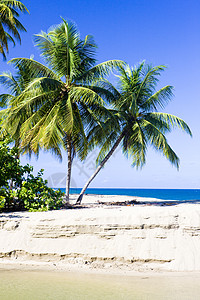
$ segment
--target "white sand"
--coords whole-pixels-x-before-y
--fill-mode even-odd
[[[87,195],[84,199],[85,208],[69,209],[57,211],[31,213],[27,212],[6,213],[0,214],[0,267],[11,267],[52,268],[58,270],[75,270],[98,271],[131,274],[135,272],[162,272],[177,271],[186,272],[191,271],[200,272],[200,204],[183,204],[164,206],[149,204],[156,199],[151,199],[136,198],[144,203],[128,206],[117,206],[97,205],[98,202],[131,201],[137,197],[119,196],[101,196]],[[76,196],[72,196],[71,202],[75,201]]]

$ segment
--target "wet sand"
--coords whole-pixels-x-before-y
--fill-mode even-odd
[[[117,276],[89,274],[80,273],[31,271],[0,270],[0,299],[5,300],[44,300],[64,300],[62,299],[72,300],[76,299],[80,300],[93,299],[91,300],[113,299],[118,300],[122,299],[131,300],[195,300],[199,299],[200,291],[200,274],[174,274],[170,276],[160,274],[131,276]]]

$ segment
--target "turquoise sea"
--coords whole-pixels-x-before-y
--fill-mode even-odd
[[[200,200],[200,189],[132,189],[126,188],[128,189],[122,188],[88,188],[86,192],[86,194],[91,194],[112,195],[123,195],[132,196],[145,197],[161,199],[166,200],[187,201],[196,200]],[[69,193],[75,194],[79,194],[81,190],[81,188],[71,188]],[[65,188],[60,190],[65,191]]]

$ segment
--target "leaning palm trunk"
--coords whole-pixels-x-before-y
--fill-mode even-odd
[[[72,147],[70,138],[68,138],[67,142],[67,146],[68,162],[68,169],[67,174],[66,185],[66,189],[65,200],[67,204],[69,201],[69,196],[70,184],[71,178],[72,162]]]
[[[122,140],[125,134],[125,132],[122,132],[108,154],[106,156],[99,165],[93,174],[89,179],[83,188],[76,202],[76,204],[81,204],[82,199],[85,192],[89,185],[99,172],[108,160],[112,155],[113,153],[116,149]]]

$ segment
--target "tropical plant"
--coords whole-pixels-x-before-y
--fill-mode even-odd
[[[64,193],[59,190],[55,190],[47,186],[48,182],[42,178],[44,169],[39,171],[41,172],[38,172],[37,176],[35,176],[29,172],[27,177],[25,181],[24,180],[19,190],[16,191],[17,198],[19,203],[23,203],[23,205],[26,210],[33,211],[45,211],[59,209],[63,207],[63,203]],[[32,167],[30,170],[32,171]]]
[[[0,187],[10,188],[8,187],[9,180],[13,179],[15,182],[16,186],[21,183],[21,175],[22,171],[19,166],[18,162],[16,159],[16,157],[18,153],[18,149],[14,146],[11,150],[8,145],[8,144],[12,141],[8,138],[5,139],[0,141]]]
[[[141,167],[146,163],[146,151],[148,145],[153,146],[155,150],[159,151],[169,160],[172,165],[179,167],[179,158],[170,146],[167,141],[165,134],[169,132],[174,128],[177,127],[191,135],[190,127],[181,119],[171,114],[161,112],[157,112],[158,108],[163,109],[172,97],[173,93],[173,87],[168,85],[156,91],[156,87],[160,74],[165,68],[165,66],[159,66],[153,67],[143,62],[134,68],[127,66],[120,69],[118,89],[107,81],[98,82],[100,86],[112,92],[113,96],[110,100],[115,110],[115,117],[117,117],[120,123],[120,128],[114,128],[106,139],[103,137],[101,141],[102,147],[98,156],[97,161],[98,166],[94,173],[89,179],[83,188],[77,200],[77,204],[81,203],[84,193],[91,182],[96,176],[111,156],[117,147],[122,143],[122,148],[125,155],[132,158],[132,166]],[[90,140],[100,138],[98,132],[102,132],[98,124],[90,134]]]
[[[7,92],[6,94],[1,94],[0,97],[0,107],[2,108],[12,106],[12,103],[15,99],[17,97],[24,91],[28,83],[33,79],[31,70],[27,68],[25,69],[22,67],[18,66],[16,69],[16,74],[14,75],[10,72],[3,72],[0,76],[0,83],[4,88]],[[12,137],[14,144],[15,147],[19,147],[21,143],[20,134],[20,130],[23,123],[27,119],[26,114],[22,114],[20,117],[20,121],[17,123],[17,127],[12,128],[12,127],[5,128],[9,131],[9,132]],[[6,117],[6,113],[9,112],[9,109],[2,111],[2,118],[5,119]],[[20,150],[22,153],[22,149],[19,150],[18,155],[19,157]],[[5,135],[9,133],[4,130]],[[28,148],[27,151],[29,150]]]
[[[122,66],[123,62],[116,60],[108,61],[95,66],[96,59],[94,58],[96,47],[92,36],[87,36],[82,41],[76,27],[73,23],[63,20],[62,24],[50,29],[48,33],[42,32],[35,37],[35,44],[40,50],[42,56],[47,64],[46,66],[32,59],[22,58],[13,59],[11,62],[15,67],[19,68],[31,70],[30,77],[35,78],[26,87],[20,95],[13,98],[9,108],[1,113],[5,115],[3,127],[7,129],[13,138],[16,128],[20,127],[20,136],[21,142],[20,147],[38,153],[40,148],[50,150],[59,157],[62,158],[61,148],[67,149],[68,159],[68,169],[66,187],[66,198],[68,201],[70,184],[72,161],[75,154],[82,160],[86,157],[88,150],[88,145],[86,136],[89,129],[96,124],[102,115],[104,119],[111,114],[105,109],[103,100],[99,93],[100,87],[96,87],[99,91],[95,91],[95,85],[97,80],[109,74],[110,71]],[[25,115],[26,120],[22,119]]]
[[[33,168],[29,165],[21,166],[19,159],[16,158],[18,151],[17,147],[10,148],[9,143],[12,141],[8,138],[7,138],[0,141],[0,211],[26,210],[33,211],[43,211],[51,209],[57,209],[63,206],[63,198],[64,194],[59,190],[53,190],[47,186],[47,181],[42,178],[43,170],[40,171],[37,176],[32,175]],[[10,189],[10,183],[12,180],[12,189]]]
[[[21,44],[21,40],[20,36],[19,31],[26,31],[26,30],[23,25],[19,22],[18,18],[19,16],[19,12],[23,13],[28,12],[28,10],[22,2],[13,0],[0,0],[0,53],[2,53],[4,59],[6,59],[6,53],[8,53],[8,42],[12,41],[11,42],[15,45],[15,40],[19,41]]]
[[[0,108],[6,107],[12,104],[12,102],[15,98],[16,97],[20,95],[25,88],[27,83],[30,82],[31,78],[30,79],[29,73],[30,73],[28,69],[24,70],[23,68],[18,68],[15,76],[10,72],[3,72],[0,76],[0,84],[4,87],[7,92],[6,94],[1,94],[0,97]],[[10,136],[12,135],[12,140],[14,143],[14,147],[15,147],[19,148],[16,154],[16,159],[19,159],[20,155],[20,153],[26,150],[23,149],[19,149],[21,139],[20,138],[20,130],[21,126],[26,119],[26,114],[22,114],[24,115],[21,115],[20,120],[17,125],[17,127],[11,128],[13,127],[5,128],[5,126],[3,130],[2,125],[1,127],[0,134],[1,138],[5,137],[8,135],[8,131],[13,132]],[[3,114],[1,119],[5,119],[7,111],[2,111]],[[26,151],[30,154],[28,155],[31,156],[31,150],[27,148]],[[12,179],[10,182],[10,188],[12,188],[13,184]]]

